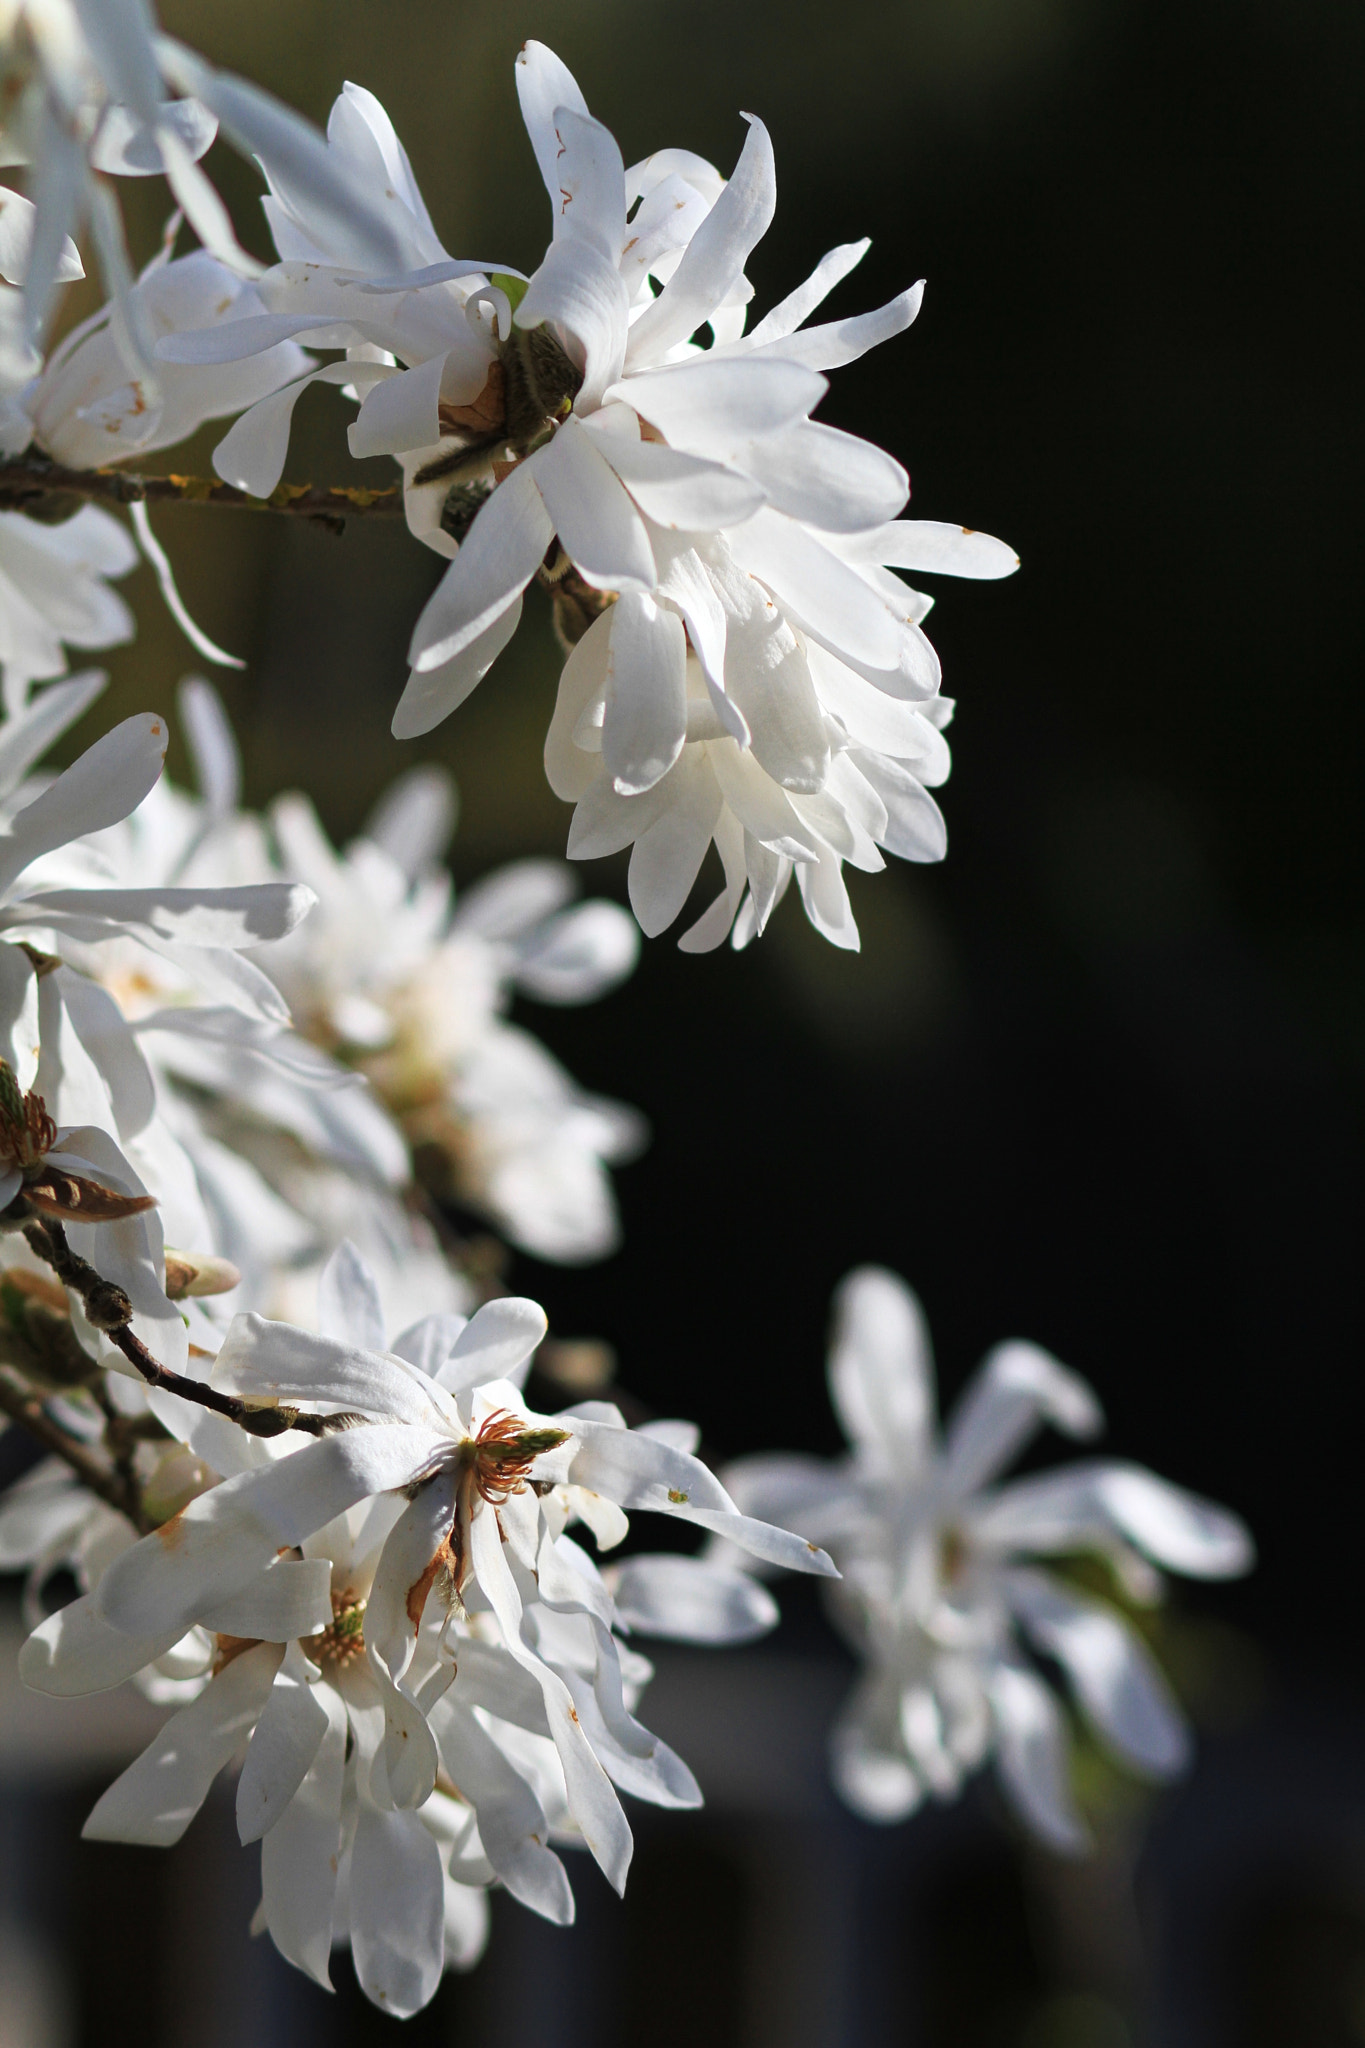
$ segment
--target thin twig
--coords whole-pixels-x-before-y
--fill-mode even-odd
[[[52,1454],[63,1460],[91,1492],[122,1514],[144,1535],[153,1526],[142,1510],[135,1481],[109,1469],[84,1445],[67,1434],[47,1413],[38,1397],[17,1387],[9,1373],[0,1371],[0,1409]]]
[[[136,502],[208,505],[276,513],[312,520],[340,533],[347,517],[404,514],[403,489],[280,484],[267,498],[257,498],[218,480],[179,475],[146,476],[111,468],[72,470],[33,452],[0,465],[0,510],[34,511],[65,497],[124,505]]]
[[[24,1237],[35,1254],[52,1268],[60,1281],[81,1296],[88,1320],[118,1348],[146,1382],[226,1417],[250,1434],[269,1438],[294,1429],[319,1438],[351,1424],[351,1415],[315,1415],[281,1402],[260,1407],[161,1365],[129,1327],[133,1308],[125,1291],[101,1277],[90,1264],[71,1249],[62,1225],[54,1220],[34,1220],[23,1226]]]

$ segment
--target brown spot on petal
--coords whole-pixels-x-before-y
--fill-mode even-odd
[[[157,1527],[155,1534],[168,1552],[174,1552],[184,1539],[185,1531],[183,1520],[184,1509],[180,1509],[164,1523]]]

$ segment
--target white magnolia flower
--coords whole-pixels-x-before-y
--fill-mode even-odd
[[[129,369],[112,330],[112,307],[107,305],[63,338],[22,397],[22,419],[0,439],[1,452],[17,454],[31,438],[51,457],[73,469],[96,468],[177,444],[209,420],[237,413],[299,375],[309,362],[301,349],[286,341],[244,362],[210,369],[168,364],[158,370],[154,381]],[[155,340],[220,319],[244,318],[261,309],[255,289],[204,250],[171,260],[168,246],[149,264],[129,293],[127,303],[139,326]]]
[[[166,967],[189,981],[199,1000],[182,1002],[173,1023],[183,1035],[203,1029],[230,1043],[234,1033],[248,1045],[279,1035],[283,1006],[272,984],[244,958],[245,951],[289,931],[313,901],[306,888],[276,881],[227,888],[149,879],[124,887],[92,853],[86,835],[116,827],[143,801],[161,774],[168,731],[154,714],[125,720],[43,788],[24,780],[33,763],[98,693],[102,678],[86,677],[52,685],[20,715],[0,724],[0,1048],[21,1092],[39,1097],[48,1123],[81,1132],[78,1148],[93,1178],[131,1198],[154,1197],[156,1210],[118,1222],[79,1223],[71,1231],[72,1246],[130,1294],[135,1310],[133,1329],[165,1368],[182,1370],[188,1341],[185,1317],[163,1286],[163,1237],[196,1255],[218,1251],[191,1160],[160,1112],[157,1084],[134,1031],[109,992],[82,969],[106,953]],[[122,1372],[125,1362],[104,1336],[88,1332],[92,1353]],[[267,992],[274,1014],[251,1014],[261,991]],[[203,1005],[204,988],[229,998],[217,1007]]]
[[[838,945],[857,945],[841,864],[880,868],[883,848],[915,860],[941,857],[946,833],[929,788],[948,772],[938,662],[919,625],[930,603],[899,580],[895,568],[997,577],[1017,566],[1011,551],[989,537],[938,523],[896,520],[909,490],[905,471],[877,448],[810,419],[833,369],[907,327],[919,309],[920,286],[873,314],[810,328],[804,323],[868,245],[841,247],[746,336],[744,263],[773,216],[772,147],[756,119],[730,183],[687,152],[661,151],[629,170],[560,61],[532,42],[516,66],[523,112],[554,209],[554,243],[529,283],[443,257],[383,109],[352,88],[334,112],[334,148],[358,167],[367,151],[407,229],[407,271],[368,281],[310,232],[306,213],[271,211],[286,259],[259,287],[278,314],[164,342],[167,360],[219,362],[289,335],[347,350],[347,360],[317,373],[365,394],[350,440],[354,453],[400,457],[413,529],[453,561],[413,634],[413,673],[394,722],[400,737],[427,731],[470,693],[517,627],[524,587],[538,572],[553,585],[560,628],[573,647],[545,755],[551,786],[577,806],[568,851],[581,859],[631,846],[630,900],[650,935],[675,920],[714,842],[725,870],[725,890],[681,942],[694,951],[758,933],[795,871],[811,921]],[[279,477],[291,401],[283,393],[243,416],[215,456],[222,474],[259,492]]]
[[[1147,1604],[1160,1597],[1160,1568],[1210,1580],[1245,1573],[1253,1558],[1251,1539],[1239,1518],[1131,1464],[1091,1460],[1001,1485],[998,1477],[1045,1421],[1080,1439],[1101,1428],[1101,1411],[1087,1384],[1034,1345],[1011,1341],[990,1352],[940,1439],[935,1427],[932,1360],[921,1308],[901,1279],[877,1267],[852,1273],[839,1290],[829,1372],[831,1397],[852,1450],[840,1463],[790,1455],[739,1460],[723,1476],[739,1505],[760,1516],[776,1504],[830,1547],[843,1574],[831,1608],[866,1668],[832,1738],[832,1770],[840,1795],[868,1819],[895,1822],[927,1796],[952,1798],[972,1770],[993,1756],[1003,1789],[1027,1826],[1058,1850],[1082,1850],[1088,1838],[1068,1790],[1066,1719],[1030,1650],[1058,1665],[1078,1708],[1103,1742],[1140,1773],[1163,1779],[1182,1769],[1189,1739],[1180,1711],[1138,1634],[1112,1605],[1079,1590],[1046,1562],[1082,1553],[1107,1561],[1128,1599]]]
[[[306,797],[281,798],[268,812],[279,872],[306,883],[319,899],[311,918],[266,957],[302,1031],[367,1075],[399,1122],[434,1192],[485,1213],[517,1246],[565,1263],[597,1258],[615,1249],[620,1235],[607,1167],[635,1155],[644,1139],[642,1121],[633,1110],[583,1092],[533,1035],[504,1016],[514,993],[556,1003],[590,1002],[620,982],[634,967],[639,945],[630,918],[603,900],[573,905],[570,872],[559,862],[525,860],[496,871],[455,897],[449,874],[439,863],[453,820],[454,792],[441,772],[424,768],[394,784],[358,840],[334,853]]]
[[[236,1800],[242,1840],[262,1840],[263,1920],[287,1957],[326,1985],[329,1947],[349,1936],[363,1988],[390,2011],[413,2012],[432,1996],[444,1960],[472,1961],[483,1941],[484,1909],[465,1889],[499,1879],[524,1903],[562,1923],[574,1914],[567,1877],[548,1840],[584,1836],[620,1888],[631,1842],[612,1784],[666,1806],[696,1805],[700,1796],[688,1770],[630,1711],[650,1668],[612,1634],[630,1616],[658,1632],[713,1642],[745,1640],[772,1623],[774,1609],[748,1576],[682,1557],[632,1559],[615,1575],[620,1604],[564,1526],[577,1516],[607,1545],[627,1531],[619,1500],[671,1487],[660,1504],[733,1529],[765,1554],[817,1568],[824,1561],[798,1539],[739,1521],[704,1467],[675,1446],[679,1425],[632,1437],[612,1411],[549,1422],[524,1410],[517,1389],[545,1320],[531,1302],[495,1302],[473,1318],[428,1317],[386,1351],[377,1293],[362,1263],[344,1247],[323,1277],[320,1339],[248,1318],[236,1324],[212,1372],[215,1385],[251,1384],[253,1402],[304,1374],[323,1409],[360,1395],[386,1422],[349,1427],[294,1455],[204,1414],[191,1423],[199,1454],[228,1474],[136,1548],[116,1546],[93,1590],[39,1625],[20,1659],[26,1682],[58,1697],[108,1687],[169,1656],[200,1669],[196,1693],[94,1808],[86,1834],[163,1845],[178,1839],[244,1734],[252,1731]],[[296,1559],[260,1537],[282,1511],[294,1522]],[[189,1547],[189,1573],[166,1585],[156,1561]],[[488,1368],[513,1377],[475,1384]]]
[[[105,579],[123,577],[136,563],[138,553],[126,529],[114,517],[92,505],[59,524],[45,524],[15,512],[0,512],[0,676],[3,680],[3,709],[10,715],[23,711],[33,682],[63,675],[67,668],[66,646],[87,649],[123,644],[134,637],[132,613]]]

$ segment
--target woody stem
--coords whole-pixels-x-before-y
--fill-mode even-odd
[[[347,518],[359,515],[403,515],[404,504],[402,488],[331,487],[281,484],[267,498],[257,498],[218,480],[178,475],[146,476],[115,469],[73,470],[32,452],[0,465],[0,510],[33,511],[67,497],[124,505],[136,502],[211,505],[262,512],[273,512],[312,520],[340,533]]]

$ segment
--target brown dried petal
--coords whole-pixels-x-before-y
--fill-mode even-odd
[[[155,1198],[148,1196],[126,1196],[104,1187],[85,1176],[55,1169],[49,1166],[44,1168],[36,1179],[26,1182],[22,1191],[30,1206],[40,1214],[63,1222],[90,1223],[121,1220],[155,1207]]]

